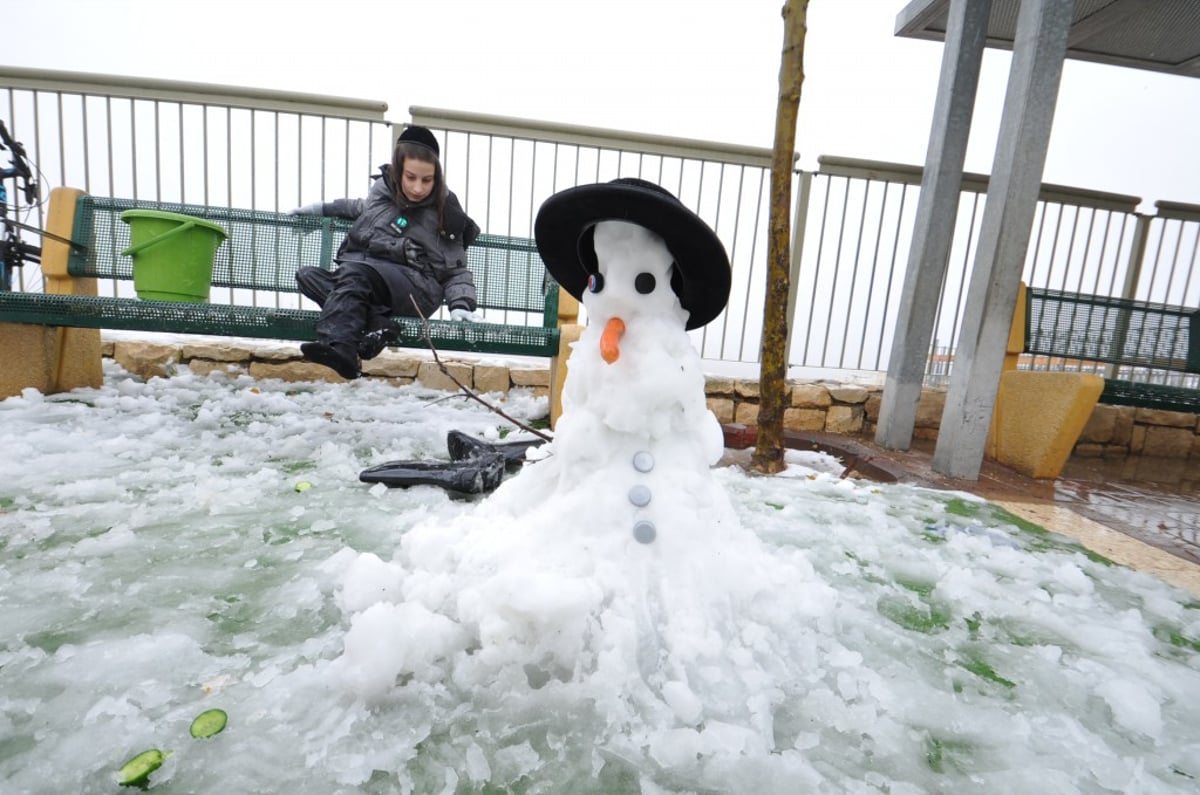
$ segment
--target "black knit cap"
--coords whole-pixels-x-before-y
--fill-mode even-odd
[[[420,145],[432,150],[434,154],[440,158],[440,146],[435,136],[428,128],[420,126],[409,125],[402,131],[397,140],[397,143],[410,143]]]
[[[674,259],[679,283],[672,279],[682,307],[690,314],[685,328],[689,330],[701,327],[717,317],[726,305],[731,287],[731,268],[725,249],[717,235],[704,221],[669,192],[656,184],[636,178],[620,178],[607,183],[577,186],[552,195],[542,204],[535,221],[536,244],[547,269],[563,288],[576,298],[581,298],[589,277],[598,267],[591,239],[593,226],[602,221],[615,220],[635,223],[661,236]]]

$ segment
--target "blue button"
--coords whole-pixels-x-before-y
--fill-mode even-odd
[[[654,523],[648,520],[643,519],[635,523],[633,530],[634,537],[639,543],[646,544],[652,543],[656,537],[656,529]]]
[[[652,494],[650,489],[646,486],[641,484],[637,484],[632,487],[628,494],[628,498],[633,505],[640,507],[644,507],[650,503]]]
[[[654,467],[655,463],[653,455],[646,451],[638,451],[633,458],[633,466],[637,471],[645,473],[652,471]]]

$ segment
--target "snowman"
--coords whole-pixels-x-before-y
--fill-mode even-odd
[[[711,321],[723,310],[730,287],[729,260],[715,232],[667,191],[638,179],[619,179],[609,183],[576,187],[551,196],[539,211],[535,226],[538,248],[551,274],[586,307],[589,324],[572,347],[559,422],[552,442],[537,449],[538,457],[463,514],[419,523],[402,536],[392,562],[362,554],[349,569],[341,602],[353,621],[337,668],[360,696],[386,699],[405,676],[451,685],[471,703],[473,720],[538,721],[548,709],[547,700],[620,754],[637,755],[647,746],[660,764],[694,765],[698,753],[770,751],[772,712],[783,690],[772,681],[796,650],[779,646],[771,624],[793,624],[799,593],[793,570],[776,564],[758,537],[742,525],[712,467],[724,452],[721,428],[706,404],[701,363],[687,332]]]
[[[625,178],[602,184],[580,186],[555,194],[542,205],[535,223],[535,237],[547,270],[585,306],[589,322],[568,359],[562,413],[545,456],[499,495],[499,502],[528,500],[535,492],[586,505],[589,529],[614,543],[656,544],[667,549],[700,543],[729,519],[709,471],[724,452],[722,428],[706,405],[703,372],[687,331],[707,324],[724,308],[730,288],[730,264],[719,238],[703,221],[663,188],[639,179]]]

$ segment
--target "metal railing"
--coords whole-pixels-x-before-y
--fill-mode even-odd
[[[701,356],[713,362],[757,362],[765,280],[765,267],[771,150],[420,107],[411,108],[412,122],[436,130],[444,142],[442,156],[448,182],[455,188],[467,211],[487,231],[531,238],[537,210],[545,199],[562,189],[625,177],[642,178],[666,188],[715,229],[725,245],[733,269],[732,288],[727,312],[692,335]]]
[[[313,201],[365,195],[372,174],[388,159],[399,123],[388,122],[381,102],[182,83],[0,67],[0,115],[40,167],[43,185],[68,185],[101,194],[280,211]],[[712,226],[724,242],[733,266],[733,288],[726,311],[709,325],[690,334],[710,369],[750,375],[757,373],[766,272],[771,151],[764,149],[414,106],[410,120],[438,133],[448,182],[485,232],[530,238],[538,206],[554,192],[576,185],[636,176],[664,186]],[[920,167],[823,156],[814,172],[795,171],[792,201],[794,249],[788,365],[794,377],[854,377],[878,380],[887,367],[921,181]],[[1138,214],[1140,198],[1046,184],[1038,204],[1023,278],[1031,285],[1200,307],[1200,206],[1159,201],[1154,215]],[[944,383],[951,367],[986,197],[987,176],[966,174],[928,361],[927,381]],[[40,289],[37,271],[27,267],[18,289]],[[1029,361],[1030,368],[1064,367],[1062,362]],[[1122,377],[1161,379],[1163,374],[1123,372]],[[1173,374],[1169,382],[1195,385],[1195,377]]]
[[[383,102],[149,79],[0,67],[0,113],[39,169],[44,199],[50,187],[64,185],[114,197],[280,211],[323,198],[365,194],[377,165],[389,160],[394,136]],[[18,289],[40,290],[40,270],[27,267],[17,274]],[[100,286],[104,295],[132,294],[127,282],[109,281]],[[45,203],[26,209],[32,225],[43,227]]]

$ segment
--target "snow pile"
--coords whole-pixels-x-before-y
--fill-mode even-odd
[[[363,381],[337,386],[182,375],[142,384],[110,365],[104,388],[48,397],[32,393],[0,403],[0,777],[12,793],[113,792],[116,768],[151,746],[173,752],[151,783],[187,792],[461,792],[491,790],[645,792],[1191,792],[1200,776],[1200,609],[1186,595],[1146,575],[1116,567],[968,495],[840,480],[841,463],[815,454],[790,453],[786,476],[758,479],[729,466],[649,483],[657,538],[647,545],[634,538],[628,492],[636,476],[618,439],[586,451],[623,461],[564,482],[548,457],[484,501],[458,501],[431,487],[391,491],[356,482],[357,471],[385,460],[445,457],[445,433],[453,429],[496,440],[505,422],[475,405],[424,390]],[[229,712],[229,728],[207,741],[188,737],[188,722],[210,706]],[[524,419],[543,414],[546,401],[517,394],[505,409]],[[660,445],[653,475],[673,453]]]

